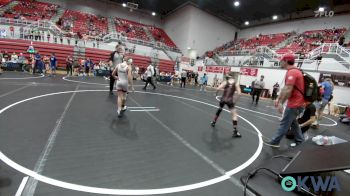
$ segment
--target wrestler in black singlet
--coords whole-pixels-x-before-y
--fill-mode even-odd
[[[232,111],[232,110],[234,107],[235,106],[234,95],[237,89],[236,88],[236,82],[233,80],[233,83],[230,83],[232,80],[227,80],[223,90],[224,90],[224,92],[219,104],[219,107],[213,120],[210,125],[214,127],[224,107],[226,104],[231,111],[231,112],[233,116],[236,111]],[[232,137],[241,137],[241,134],[238,132],[237,127],[237,119],[232,119],[233,127],[233,133]]]
[[[222,109],[226,103],[227,107],[230,109],[234,108],[235,104],[233,100],[233,97],[236,90],[236,84],[234,81],[231,85],[228,80],[227,83],[224,88],[224,92],[219,105]]]

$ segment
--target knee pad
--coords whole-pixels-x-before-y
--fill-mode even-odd
[[[221,108],[219,108],[216,113],[217,116],[219,116],[223,109]]]

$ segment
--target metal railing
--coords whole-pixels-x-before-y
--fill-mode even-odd
[[[318,56],[322,54],[336,54],[340,57],[344,59],[346,62],[350,63],[350,52],[345,48],[341,46],[337,43],[325,43],[320,46],[309,52],[308,56],[310,59],[314,59]]]

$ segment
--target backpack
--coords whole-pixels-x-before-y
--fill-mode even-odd
[[[299,69],[301,72],[303,76],[304,80],[304,92],[303,92],[299,89],[296,87],[295,87],[304,97],[305,101],[308,101],[313,102],[320,99],[321,97],[320,89],[317,82],[314,77],[307,73]]]

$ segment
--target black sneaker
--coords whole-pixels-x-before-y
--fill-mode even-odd
[[[211,122],[211,126],[214,127],[215,127],[216,122],[212,121],[214,122]]]
[[[232,137],[234,138],[238,138],[242,137],[240,133],[236,130],[234,130],[233,133]]]

